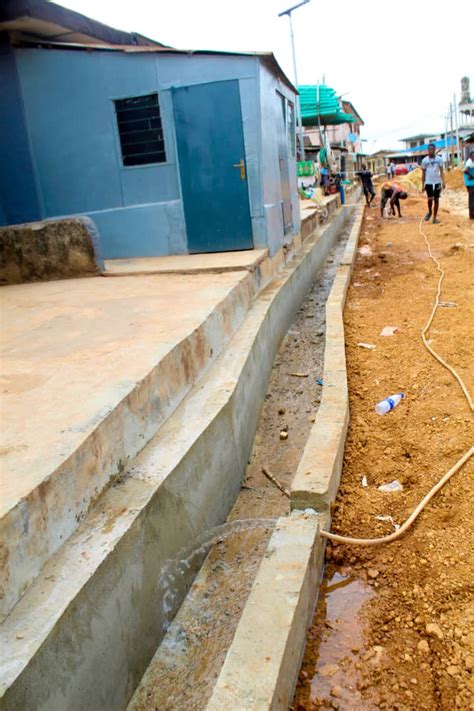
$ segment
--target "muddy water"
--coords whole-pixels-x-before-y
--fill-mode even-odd
[[[362,699],[360,691],[362,680],[358,667],[357,658],[362,654],[367,653],[375,658],[378,652],[364,650],[364,605],[373,595],[373,590],[361,580],[353,578],[343,570],[336,571],[330,567],[327,571],[321,587],[316,613],[309,631],[304,661],[300,674],[299,683],[291,709],[295,711],[338,708],[354,711],[366,711],[376,707],[370,705],[366,698]]]

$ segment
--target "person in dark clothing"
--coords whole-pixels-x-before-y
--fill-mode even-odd
[[[384,218],[384,211],[387,201],[390,201],[390,213],[394,216],[396,215],[395,208],[397,209],[399,218],[401,218],[400,200],[405,200],[408,196],[406,192],[402,190],[396,183],[385,183],[382,188],[381,195],[381,217]]]
[[[365,196],[367,207],[370,207],[372,202],[376,196],[376,192],[373,186],[372,179],[372,174],[368,169],[367,171],[367,167],[364,163],[362,166],[362,170],[357,172],[356,174],[360,179],[362,184],[363,190]]]
[[[467,189],[468,193],[468,198],[469,216],[471,220],[474,220],[474,150],[471,150],[469,157],[465,163],[464,170],[464,177],[465,185]]]

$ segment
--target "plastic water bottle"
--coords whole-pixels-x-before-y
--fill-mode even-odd
[[[383,415],[389,412],[395,408],[404,397],[404,393],[397,393],[388,397],[375,405],[375,410],[379,415]]]

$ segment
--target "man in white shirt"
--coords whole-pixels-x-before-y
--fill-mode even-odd
[[[439,224],[437,217],[441,189],[445,187],[443,168],[443,159],[435,154],[435,145],[431,142],[428,147],[428,156],[423,159],[421,164],[422,172],[422,191],[425,190],[428,198],[428,212],[425,216],[425,221],[429,221],[433,214],[433,224]]]
[[[470,150],[470,157],[466,161],[464,167],[464,180],[468,193],[469,218],[474,221],[474,150]]]

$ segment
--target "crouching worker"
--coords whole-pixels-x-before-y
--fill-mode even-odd
[[[395,208],[397,209],[399,218],[401,218],[400,200],[405,200],[409,195],[404,191],[395,183],[385,183],[382,188],[381,193],[381,217],[384,218],[384,210],[387,203],[389,200],[390,208],[390,214],[394,216],[396,215]]]

